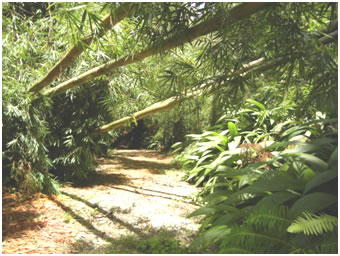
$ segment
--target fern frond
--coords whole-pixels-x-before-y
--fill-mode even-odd
[[[289,226],[290,222],[288,219],[288,207],[284,206],[278,206],[280,207],[275,207],[271,209],[270,208],[257,210],[253,212],[253,214],[249,216],[249,217],[246,222],[248,224],[253,225],[255,229],[262,230],[284,230]]]
[[[287,231],[291,233],[298,233],[302,232],[306,235],[319,235],[324,233],[325,232],[333,231],[334,227],[338,226],[338,220],[336,217],[325,214],[320,215],[320,216],[306,212],[302,212],[305,217],[299,217],[288,227]]]
[[[233,228],[231,233],[223,238],[222,244],[224,248],[232,248],[236,247],[246,249],[244,250],[254,251],[254,253],[271,253],[275,251],[277,253],[286,253],[291,250],[295,248],[289,243],[286,240],[276,236],[276,233],[272,232],[269,234],[261,232],[255,231],[252,227],[248,226],[244,226],[242,227],[237,227]]]

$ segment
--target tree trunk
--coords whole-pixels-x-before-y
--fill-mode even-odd
[[[53,82],[65,69],[69,67],[84,50],[84,45],[90,45],[93,41],[93,36],[89,36],[81,41],[81,44],[74,45],[58,63],[48,71],[47,75],[39,81],[29,88],[29,92],[36,93]],[[104,26],[102,31],[95,36],[98,38],[102,37],[109,28],[113,26],[126,17],[133,15],[135,10],[134,6],[130,3],[123,3],[118,7],[113,16],[109,14],[104,17],[102,21]]]
[[[161,47],[152,47],[142,51],[134,55],[124,56],[115,61],[110,61],[100,66],[86,72],[59,85],[44,92],[44,95],[53,96],[64,92],[69,89],[83,84],[99,76],[113,71],[123,66],[140,61],[148,57],[174,48],[192,41],[197,38],[223,28],[249,16],[271,5],[270,3],[257,3],[254,2],[250,3],[244,3],[237,6],[230,11],[229,17],[221,16],[217,16],[207,21],[201,23],[191,28],[184,32],[179,33],[166,41],[165,40]]]

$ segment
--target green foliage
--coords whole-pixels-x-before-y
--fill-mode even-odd
[[[100,155],[105,155],[115,133],[107,134],[99,138],[93,138],[88,134],[97,127],[105,123],[111,117],[102,104],[98,104],[98,100],[102,99],[107,93],[107,82],[104,80],[99,80],[69,93],[68,95],[60,95],[54,99],[53,108],[49,116],[49,122],[51,131],[54,136],[53,140],[48,144],[55,168],[51,171],[57,176],[64,181],[72,181],[76,183],[80,183],[87,178],[88,174],[95,171],[96,164],[93,153]]]
[[[52,175],[47,172],[52,166],[52,162],[48,154],[48,149],[44,142],[51,137],[47,122],[41,117],[41,113],[48,110],[52,103],[46,98],[39,98],[29,95],[22,90],[17,90],[14,84],[4,83],[5,90],[3,92],[3,135],[2,139],[3,175],[3,183],[19,187],[28,193],[39,191],[50,193],[56,193],[58,190],[58,186]]]
[[[25,90],[46,70],[41,67],[41,63],[53,65],[65,49],[61,46],[63,37],[48,33],[50,37],[55,37],[54,46],[45,45],[49,25],[48,18],[44,16],[38,19],[34,16],[23,17],[20,13],[20,3],[17,5],[10,3],[3,6],[5,12],[4,21],[5,27],[3,45],[3,70],[4,74],[3,91],[3,183],[19,187],[28,193],[40,191],[47,193],[58,193],[58,185],[57,180],[75,180],[79,181],[87,175],[90,171],[94,171],[96,166],[93,152],[104,154],[107,147],[110,143],[112,136],[108,135],[101,138],[92,138],[88,135],[89,131],[108,121],[111,117],[99,102],[107,93],[107,81],[99,81],[91,83],[86,87],[79,90],[75,90],[52,100],[41,95],[33,95]],[[64,27],[60,26],[53,31],[64,35],[63,31]],[[23,5],[24,12],[29,6]],[[52,11],[56,15],[57,10]]]
[[[298,233],[302,232],[306,235],[319,235],[324,233],[325,232],[332,232],[334,229],[338,224],[338,220],[336,217],[324,214],[323,214],[319,216],[307,212],[303,212],[304,217],[299,217],[288,227],[287,231],[291,233]]]
[[[188,217],[203,215],[200,237],[192,244],[196,247],[215,245],[218,253],[289,253],[294,252],[317,253],[321,248],[329,253],[337,251],[333,243],[336,236],[330,235],[333,244],[328,247],[322,237],[316,241],[314,237],[302,234],[303,232],[319,236],[325,233],[335,234],[337,232],[334,228],[337,224],[337,136],[332,127],[324,126],[322,120],[305,124],[291,120],[282,120],[279,114],[267,109],[263,104],[248,99],[247,103],[257,107],[242,109],[235,116],[220,118],[220,123],[207,132],[196,135],[189,135],[194,141],[181,156],[182,161],[189,170],[189,179],[196,179],[196,185],[203,184],[202,200],[207,203]],[[232,134],[236,135],[234,127],[231,123],[237,123],[237,136],[233,138]],[[254,117],[253,122],[245,122]],[[243,147],[249,144],[253,146]]]
[[[162,233],[161,232],[160,236],[154,237],[149,238],[145,240],[141,240],[140,242],[136,244],[136,249],[142,253],[151,254],[173,254],[186,253],[186,250],[182,248],[179,246],[179,242],[172,238],[172,240],[169,235],[170,234]]]
[[[168,231],[162,231],[154,235],[141,238],[137,238],[132,236],[125,237],[117,241],[117,243],[110,246],[106,249],[106,253],[112,254],[119,253],[130,253],[153,254],[179,254],[196,253],[198,252],[190,248],[186,247],[178,240],[174,236],[174,234]]]

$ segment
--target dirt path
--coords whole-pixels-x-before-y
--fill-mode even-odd
[[[152,237],[156,237],[166,231],[168,235],[172,235],[184,245],[188,243],[195,235],[198,228],[197,219],[187,219],[186,216],[199,207],[191,202],[190,198],[198,189],[181,180],[183,173],[177,170],[171,162],[172,158],[154,151],[146,150],[118,150],[110,157],[98,159],[98,172],[82,187],[66,186],[62,188],[62,195],[55,197],[44,198],[43,206],[48,202],[54,208],[53,212],[58,216],[56,226],[62,227],[64,238],[61,243],[52,239],[58,234],[55,228],[47,228],[51,220],[46,213],[46,224],[30,232],[45,232],[46,236],[53,240],[53,253],[133,253],[139,250],[124,248],[127,244],[123,241]],[[13,246],[15,235],[9,243],[5,233],[3,240],[3,253],[10,253],[6,246]],[[25,243],[25,248],[34,248],[33,242]],[[26,236],[18,236],[17,241],[24,240]],[[39,241],[35,241],[36,245],[40,248]],[[38,221],[41,221],[41,215],[38,214]]]

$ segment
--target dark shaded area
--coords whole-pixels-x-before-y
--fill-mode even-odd
[[[34,220],[39,217],[40,213],[34,208],[30,204],[30,200],[26,200],[25,202],[18,202],[12,198],[7,195],[3,195],[2,204],[2,241],[6,240],[13,237],[17,238],[23,235],[22,231],[29,230],[37,230],[47,224],[40,221]],[[19,207],[26,207],[23,209],[15,209]]]
[[[132,157],[141,156],[141,154],[144,156],[152,158],[163,159],[168,157],[169,156],[165,153],[159,151],[153,150],[145,150],[141,151],[133,150],[128,150],[124,151],[120,151],[116,152],[111,156],[105,156],[105,158],[109,158],[114,159],[115,156],[128,157]]]
[[[78,239],[75,243],[71,245],[71,249],[72,253],[80,253],[103,254],[172,254],[187,254],[208,253],[212,253],[208,251],[204,252],[181,243],[180,241],[176,239],[175,234],[172,230],[170,230],[163,228],[157,229],[151,229],[149,234],[145,237],[137,237],[133,235],[122,236],[114,242],[109,245],[105,245],[95,249],[92,243],[83,239]]]
[[[131,159],[126,156],[130,156],[132,157],[136,155],[136,153],[132,152],[131,153],[127,152],[123,152],[125,153],[121,155],[120,154],[116,154],[112,156],[108,156],[103,159],[99,159],[97,160],[98,164],[104,165],[107,164],[117,165],[120,167],[118,168],[131,169],[137,170],[140,169],[146,169],[153,174],[163,174],[164,170],[175,169],[173,168],[177,169],[180,167],[175,164],[170,163],[168,164],[160,163],[153,161],[147,161],[143,160]],[[151,152],[150,155],[150,159],[155,153]],[[109,161],[112,160],[114,161]]]
[[[174,168],[174,164],[166,164],[154,162],[153,161],[137,160],[131,159],[124,157],[114,156],[116,157],[108,157],[111,159],[115,159],[119,160],[119,165],[123,168],[127,169],[131,169],[131,168],[136,170],[141,169],[146,169],[153,174],[163,174],[165,169],[166,170]]]
[[[146,148],[145,137],[147,136],[145,136],[147,132],[147,128],[144,123],[144,119],[137,121],[137,125],[132,124],[134,126],[131,131],[127,132],[123,130],[122,133],[118,139],[113,145],[113,147],[117,148],[121,148],[138,149]]]
[[[75,187],[85,187],[102,186],[114,184],[118,185],[123,184],[125,184],[129,182],[129,180],[125,175],[117,173],[95,172],[97,173],[93,173],[89,174],[87,179],[81,183],[77,184],[75,184]]]
[[[6,4],[8,4],[10,8],[8,8],[16,11],[16,13],[17,13],[24,17],[30,18],[32,17],[34,21],[35,20],[39,18],[44,17],[49,15],[49,11],[46,9],[49,7],[50,3],[46,2],[10,2]],[[11,14],[7,11],[6,11],[2,14],[7,17],[10,17]],[[55,9],[55,6],[51,6],[51,10]]]

